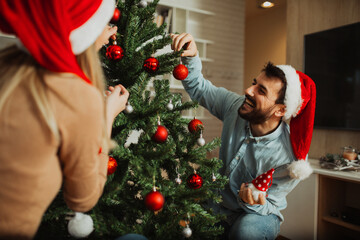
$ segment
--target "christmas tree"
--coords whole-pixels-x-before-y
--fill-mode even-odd
[[[183,111],[198,107],[195,102],[183,102],[180,94],[171,93],[169,82],[161,76],[174,71],[175,78],[182,79],[187,75],[184,65],[179,65],[181,51],[162,54],[155,54],[172,42],[171,38],[164,33],[165,25],[157,27],[153,20],[158,0],[148,3],[143,0],[126,0],[117,2],[118,19],[114,24],[118,26],[118,33],[112,37],[111,43],[100,51],[103,63],[104,70],[109,86],[120,84],[124,85],[130,93],[128,104],[124,112],[119,114],[113,124],[112,139],[117,142],[117,147],[111,150],[108,168],[108,179],[102,196],[97,204],[88,214],[92,217],[95,229],[87,238],[92,239],[112,239],[128,233],[139,233],[150,239],[214,239],[223,232],[222,227],[216,225],[223,217],[213,213],[211,209],[206,207],[209,201],[217,203],[221,201],[219,190],[223,188],[228,179],[218,174],[218,170],[222,165],[222,161],[216,158],[207,159],[207,154],[220,145],[218,138],[206,144],[202,136],[206,129],[200,120],[181,117]],[[58,239],[71,239],[67,229],[67,219],[71,218],[71,211],[66,207],[60,192],[44,216],[37,238]]]

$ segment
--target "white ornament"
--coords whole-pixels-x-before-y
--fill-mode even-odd
[[[166,108],[171,111],[173,110],[174,106],[171,101],[170,99],[170,102],[167,104]]]
[[[217,179],[215,175],[214,174],[213,172],[212,176],[212,180],[214,183]]]
[[[181,178],[179,177],[181,176],[178,171],[178,167],[176,167],[177,179],[176,177],[175,182],[179,184],[179,186],[182,182]]]
[[[176,183],[180,185],[182,182],[181,178],[180,177],[179,175],[175,180]]]
[[[141,0],[138,5],[139,7],[143,8],[147,7],[147,2],[143,0]]]
[[[91,234],[92,231],[94,230],[93,223],[91,216],[78,212],[75,212],[75,216],[69,221],[68,226],[68,231],[71,236],[75,238],[84,238]]]
[[[205,139],[204,139],[202,134],[202,130],[201,129],[200,136],[197,140],[197,144],[200,146],[204,146],[205,144]]]
[[[200,146],[204,146],[205,144],[205,139],[201,137],[197,139],[197,144]]]
[[[130,104],[129,102],[128,104],[126,104],[125,110],[124,110],[126,114],[131,114],[132,113],[134,109],[133,108]]]
[[[183,236],[187,238],[191,237],[192,233],[192,231],[189,227],[188,224],[183,230],[182,232]]]

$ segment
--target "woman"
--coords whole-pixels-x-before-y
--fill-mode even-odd
[[[0,239],[31,239],[35,234],[45,211],[63,184],[64,198],[69,208],[75,211],[82,212],[90,210],[97,202],[102,193],[107,174],[108,153],[112,123],[114,119],[125,107],[129,94],[121,85],[109,88],[106,105],[104,97],[104,80],[96,49],[107,41],[116,29],[108,29],[107,24],[113,15],[115,6],[113,0],[18,0],[1,0],[0,5],[0,31],[16,35],[21,42],[21,46],[12,46],[0,51],[0,227]]]

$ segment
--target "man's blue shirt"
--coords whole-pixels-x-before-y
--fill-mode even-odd
[[[245,97],[229,91],[224,88],[214,86],[210,81],[205,80],[201,72],[202,67],[200,59],[197,57],[190,57],[182,58],[183,62],[187,67],[189,71],[188,77],[182,81],[184,87],[192,99],[197,101],[211,112],[215,116],[223,122],[223,128],[221,138],[221,144],[219,158],[223,160],[224,166],[219,172],[229,177],[229,183],[222,192],[223,200],[220,206],[214,207],[218,212],[223,213],[229,216],[242,212],[253,213],[263,215],[276,214],[283,222],[283,217],[280,211],[286,208],[287,204],[286,200],[286,196],[299,182],[299,180],[291,179],[288,173],[287,166],[296,159],[292,151],[289,134],[289,127],[287,123],[283,122],[271,133],[260,137],[253,137],[248,122],[239,116],[238,110],[244,101]],[[272,168],[276,169],[273,176],[273,183],[268,191],[265,205],[250,205],[242,201],[238,195],[238,191],[242,183],[250,183],[253,179]]]

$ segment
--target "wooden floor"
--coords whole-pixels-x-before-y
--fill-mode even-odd
[[[278,240],[291,240],[287,238],[280,235],[275,239]]]

